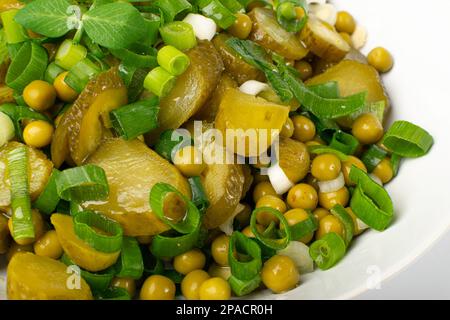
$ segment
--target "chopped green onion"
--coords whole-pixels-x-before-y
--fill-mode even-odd
[[[308,86],[309,89],[318,95],[324,98],[335,99],[340,98],[339,87],[338,82],[336,81],[331,81],[322,84],[310,86]]]
[[[53,62],[49,64],[47,68],[44,76],[44,80],[51,84],[53,84],[58,75],[59,75],[64,72],[64,71],[65,70],[60,67],[54,62]]]
[[[335,133],[341,129],[339,127],[334,120],[327,119],[327,120],[317,118],[316,116],[310,113],[306,113],[306,116],[311,119],[314,123],[316,128],[316,130],[320,138],[329,144],[331,141]]]
[[[338,218],[342,225],[344,230],[344,234],[343,238],[346,244],[346,246],[349,246],[353,238],[354,232],[354,223],[352,218],[345,209],[342,205],[336,205],[330,210],[331,214]]]
[[[163,132],[160,136],[154,148],[157,153],[168,161],[172,161],[172,158],[175,152],[181,148],[188,145],[192,145],[193,142],[192,137],[180,134],[174,130],[170,129]]]
[[[39,45],[33,42],[25,42],[21,47],[13,59],[6,76],[6,84],[18,92],[21,93],[26,86],[31,82],[35,80],[39,80],[43,78],[47,66],[48,58],[47,51]]]
[[[383,144],[394,153],[406,158],[415,158],[423,156],[428,153],[434,143],[433,137],[426,131],[422,128],[416,125],[406,121],[396,121],[387,132],[384,137]]]
[[[152,188],[150,192],[150,206],[157,217],[176,231],[183,234],[188,234],[194,232],[198,227],[201,224],[200,213],[196,206],[184,195],[171,185],[164,183],[157,183]],[[178,212],[169,212],[172,210],[177,211],[182,210],[184,215],[183,219],[175,219],[171,216],[178,216]],[[168,197],[172,195],[175,197]]]
[[[290,32],[298,32],[303,29],[306,24],[308,19],[307,10],[306,11],[307,6],[306,2],[302,0],[279,0],[279,4],[276,8],[277,15],[277,19],[280,25],[285,29]],[[304,14],[302,17],[298,17],[296,9],[299,7],[304,10]]]
[[[236,231],[230,237],[228,257],[232,275],[236,278],[240,280],[246,281],[254,279],[260,273],[262,266],[261,249],[257,243],[240,232]]]
[[[251,229],[256,238],[262,243],[266,246],[272,249],[276,250],[280,250],[286,248],[290,241],[292,237],[291,236],[290,227],[286,219],[281,212],[272,208],[268,207],[261,207],[255,209],[251,215],[250,224]],[[280,229],[281,233],[281,238],[266,237],[266,234],[261,234],[257,227],[257,215],[262,212],[269,213],[274,216],[280,221],[280,225],[283,229]]]
[[[298,240],[306,236],[311,234],[317,230],[318,228],[318,222],[316,218],[310,213],[308,213],[308,217],[307,219],[296,224],[290,227],[291,235],[292,239],[294,240]]]
[[[157,58],[158,64],[173,75],[178,76],[182,74],[186,71],[190,64],[190,60],[188,56],[172,46],[169,45],[162,48],[158,51]]]
[[[359,146],[359,143],[357,139],[352,135],[339,130],[334,133],[332,139],[330,143],[330,147],[342,152],[348,155],[353,155],[356,151]]]
[[[113,278],[115,274],[114,268],[111,267],[99,273],[92,273],[88,271],[84,270],[80,268],[80,274],[82,278],[86,281],[91,289],[96,292],[103,291],[107,289],[110,285]],[[61,258],[61,262],[68,266],[76,265],[65,252]]]
[[[122,243],[121,253],[117,263],[116,264],[117,277],[125,278],[140,279],[142,276],[144,269],[144,264],[140,248],[138,243],[136,239],[131,237],[124,237]]]
[[[393,170],[394,176],[394,177],[398,175],[399,170],[402,157],[395,153],[391,155],[391,165]]]
[[[386,151],[382,148],[377,145],[371,145],[367,151],[365,152],[361,158],[362,161],[365,165],[369,173],[370,173],[377,167],[380,162],[388,156],[388,152]]]
[[[245,9],[242,3],[236,0],[221,0],[222,4],[228,9],[232,12],[235,13],[242,11]]]
[[[195,247],[199,238],[200,230],[200,223],[192,233],[180,235],[173,237],[167,235],[161,234],[155,236],[151,244],[151,251],[154,256],[158,258],[172,258],[188,251]]]
[[[201,214],[205,213],[210,204],[210,203],[207,196],[201,181],[200,177],[192,177],[188,179],[188,181],[190,185],[192,194],[192,201],[197,208],[198,208]]]
[[[143,40],[147,46],[151,47],[152,46],[158,41],[159,31],[159,29],[161,25],[161,19],[158,15],[150,13],[145,13],[147,14],[143,14],[148,29],[148,33],[144,39]]]
[[[163,97],[167,95],[171,91],[175,84],[176,77],[171,74],[162,67],[157,67],[149,72],[144,81],[144,88],[145,88],[159,97]]]
[[[42,192],[32,206],[37,209],[42,213],[48,214],[48,215],[54,212],[60,200],[57,190],[56,181],[57,176],[59,175],[60,171],[56,169],[53,169],[52,173],[43,192]]]
[[[383,231],[388,227],[393,219],[394,211],[392,200],[386,190],[375,182],[363,171],[355,166],[352,166],[349,176],[350,180],[357,184],[357,186],[353,193],[350,206],[353,211],[358,218],[370,227],[378,231]]]
[[[2,112],[0,112],[0,148],[15,137],[15,129],[14,124],[10,117],[6,114]]]
[[[311,257],[317,265],[321,270],[328,270],[334,266],[342,259],[346,252],[346,245],[343,239],[336,233],[332,232],[325,235],[319,240],[317,240],[311,244],[309,252]]]
[[[58,175],[56,180],[58,193],[61,198],[67,201],[72,201],[79,202],[95,200],[103,200],[107,198],[109,191],[107,179],[104,170],[100,167],[93,165],[84,165],[86,166],[77,167],[65,170]]]
[[[101,252],[111,253],[116,252],[121,250],[123,239],[123,231],[119,223],[95,212],[87,211],[77,212],[73,219],[74,223],[74,230],[76,235],[94,249]],[[102,230],[102,234],[98,233],[96,229]]]
[[[126,289],[119,287],[111,287],[101,292],[96,292],[95,299],[98,300],[131,300],[129,293]]]
[[[64,82],[77,92],[80,93],[83,91],[89,81],[101,72],[101,69],[93,62],[88,58],[84,58],[77,63],[72,67],[67,75],[64,79]]]
[[[160,33],[163,40],[166,45],[170,45],[180,50],[185,51],[191,49],[197,45],[197,40],[192,26],[186,22],[180,21],[176,21],[165,25],[160,28]]]
[[[260,275],[258,273],[253,279],[244,281],[239,279],[232,275],[231,276],[228,280],[229,283],[231,288],[235,294],[239,297],[244,296],[249,294],[255,290],[260,286],[262,280]]]
[[[11,187],[11,198],[12,220],[13,229],[12,232],[12,236],[16,241],[23,239],[35,238],[35,232],[32,219],[28,175],[28,159],[27,146],[21,145],[7,153],[7,165]]]
[[[122,63],[119,66],[119,73],[121,77],[128,89],[128,98],[129,102],[134,102],[138,99],[142,92],[144,88],[143,87],[144,80],[149,71],[148,69],[142,68],[138,68],[129,66]]]
[[[153,3],[157,7],[162,11],[165,22],[171,22],[175,20],[179,15],[185,12],[191,11],[192,7],[192,6],[188,1],[184,0],[169,0],[171,1],[163,0],[158,0]]]
[[[336,155],[341,161],[347,161],[349,156],[329,146],[319,145],[316,146],[312,146],[308,147],[308,149],[310,153],[319,155],[322,154],[328,154],[328,153]]]
[[[218,0],[198,0],[197,3],[201,11],[205,16],[214,20],[217,24],[219,26],[223,29],[227,29],[233,25],[236,21],[236,17],[233,12],[232,12],[226,7]]]
[[[159,99],[157,97],[147,100],[141,100],[132,104],[121,107],[110,112],[110,117],[113,127],[119,136],[127,140],[132,140],[139,136],[148,132],[158,127]]]
[[[56,64],[66,70],[69,70],[82,60],[87,57],[87,49],[83,46],[79,44],[74,44],[72,40],[67,39],[62,42],[56,54],[55,59]]]
[[[107,55],[108,51],[107,53],[105,49],[103,49],[88,36],[87,35],[83,35],[81,42],[87,48],[88,52],[94,56],[99,59],[104,59]]]
[[[142,54],[139,54],[127,49],[113,49],[115,50],[110,50],[111,54],[121,60],[123,64],[134,67],[139,68],[154,68],[158,66],[158,64],[155,56],[151,54],[146,55]]]
[[[350,115],[351,120],[356,120],[360,115],[370,113],[376,116],[380,122],[380,123],[384,123],[384,120],[386,108],[386,101],[382,100],[382,101],[371,103],[367,103],[365,107],[358,111]]]
[[[0,14],[2,21],[6,37],[7,44],[14,44],[23,42],[27,40],[27,35],[26,37],[25,29],[18,23],[14,19],[19,10],[17,9],[10,9],[12,10],[5,11]]]
[[[46,116],[27,107],[19,105],[19,107],[13,104],[7,103],[0,106],[0,111],[8,116],[13,122],[16,136],[23,142],[23,134],[21,124],[22,120],[39,120],[46,121],[50,123],[50,119]]]

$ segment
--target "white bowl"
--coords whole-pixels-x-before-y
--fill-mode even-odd
[[[394,202],[396,213],[396,218],[392,226],[383,233],[372,231],[367,232],[355,240],[345,258],[334,268],[325,272],[317,271],[302,277],[302,284],[296,289],[281,295],[273,295],[266,291],[254,294],[252,298],[263,299],[349,299],[375,286],[381,281],[397,273],[415,260],[446,232],[450,224],[450,149],[450,64],[447,60],[450,56],[450,48],[446,33],[450,30],[450,21],[446,15],[450,10],[450,2],[446,0],[432,0],[425,2],[418,0],[348,0],[342,1],[334,0],[338,8],[352,13],[359,22],[368,29],[369,39],[364,51],[365,53],[375,46],[384,46],[392,52],[395,58],[395,67],[390,73],[383,77],[393,105],[392,119],[402,119],[411,121],[425,128],[434,136],[436,143],[429,155],[421,159],[403,161],[398,178],[387,187]],[[5,298],[5,285],[4,272],[0,274],[0,299]]]

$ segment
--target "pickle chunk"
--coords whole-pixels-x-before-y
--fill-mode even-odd
[[[88,285],[83,278],[79,277],[73,272],[68,272],[68,267],[63,263],[53,259],[36,255],[27,252],[15,254],[9,263],[7,270],[7,297],[11,300],[93,300],[91,291]],[[77,277],[73,282],[70,277]]]
[[[65,252],[75,264],[88,271],[95,272],[103,270],[109,267],[115,263],[121,251],[119,251],[112,253],[106,253],[98,251],[91,247],[77,236],[74,231],[74,224],[73,219],[71,216],[60,214],[53,214],[51,217],[51,222],[55,228],[58,239]]]
[[[150,189],[158,182],[168,183],[190,198],[191,194],[188,182],[175,167],[152,150],[139,140],[127,141],[120,139],[111,139],[104,142],[94,154],[86,162],[102,167],[105,171],[109,186],[109,198],[105,201],[94,201],[81,204],[83,208],[100,212],[106,216],[120,223],[124,230],[125,235],[132,236],[142,236],[155,235],[164,231],[168,230],[168,226],[161,221],[152,211],[149,202]]]
[[[297,39],[295,35],[286,31],[278,22],[272,10],[265,8],[255,8],[249,15],[253,22],[253,28],[250,39],[264,47],[290,60],[299,60],[304,58],[308,53],[308,51],[304,45]]]
[[[228,151],[232,148],[234,153],[247,157],[255,157],[266,151],[279,134],[279,132],[286,121],[289,113],[289,107],[269,102],[261,98],[252,96],[241,92],[236,89],[229,89],[225,94],[223,98],[215,122],[215,126],[222,132]]]

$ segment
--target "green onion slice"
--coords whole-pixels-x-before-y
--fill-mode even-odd
[[[168,95],[174,86],[176,81],[176,77],[161,67],[157,67],[149,72],[144,81],[144,87],[148,90],[154,94],[159,97],[163,97]]]
[[[89,165],[68,169],[62,172],[58,175],[56,180],[58,193],[61,198],[67,201],[74,201],[80,203],[84,201],[103,200],[108,197],[109,190],[106,175],[103,169],[95,165]]]
[[[188,56],[173,46],[167,45],[159,50],[157,56],[157,60],[160,66],[162,67],[173,75],[178,76],[182,74],[186,71],[190,64],[190,60]]]
[[[144,269],[144,264],[140,248],[138,243],[136,239],[131,237],[124,237],[122,243],[122,247],[120,256],[116,265],[116,276],[119,277],[124,278],[141,279]]]
[[[162,234],[155,236],[152,242],[151,247],[151,252],[155,257],[160,258],[172,258],[188,251],[195,247],[199,238],[200,232],[200,223],[195,230],[191,233],[183,235],[179,235],[174,237]]]
[[[262,280],[260,275],[258,273],[253,279],[244,281],[237,278],[233,275],[232,274],[228,281],[234,293],[239,297],[244,296],[249,294],[255,290],[260,286]]]
[[[25,42],[21,47],[13,59],[7,73],[5,81],[9,87],[21,93],[28,84],[33,81],[42,79],[47,67],[48,58],[47,51],[39,45],[33,42]]]
[[[79,44],[75,44],[72,40],[66,38],[61,44],[56,54],[55,59],[56,64],[65,70],[69,70],[82,60],[87,57],[87,49],[83,46]]]
[[[161,134],[154,148],[157,153],[168,161],[172,161],[172,155],[174,155],[176,151],[185,146],[193,145],[193,140],[189,135],[185,135],[183,131],[175,132],[175,130],[170,129],[161,133]]]
[[[151,54],[146,55],[137,53],[127,49],[112,49],[110,51],[112,55],[120,59],[123,64],[137,68],[154,68],[158,66],[157,60],[155,56]]]
[[[357,184],[357,186],[353,193],[350,206],[357,217],[370,227],[378,231],[383,231],[388,227],[393,219],[394,211],[392,200],[386,190],[375,182],[363,171],[355,166],[352,166],[349,176],[350,180]]]
[[[89,81],[101,72],[101,69],[93,62],[88,58],[84,58],[74,65],[70,70],[70,71],[64,79],[64,82],[77,92],[80,93],[83,91]]]
[[[352,218],[345,209],[342,205],[336,205],[330,210],[331,214],[338,218],[341,223],[342,223],[344,231],[344,235],[343,238],[346,244],[346,246],[349,246],[353,238],[354,232],[354,223]]]
[[[257,243],[240,232],[235,231],[230,238],[228,258],[232,275],[239,280],[246,281],[254,279],[261,272],[262,264],[261,249]]]
[[[184,195],[171,185],[164,183],[157,183],[152,188],[150,192],[150,205],[153,211],[157,216],[159,218],[177,232],[184,234],[188,234],[194,232],[199,226],[201,222],[200,212],[194,204]]]
[[[197,3],[201,11],[205,16],[214,20],[221,29],[227,29],[233,25],[236,21],[236,17],[233,12],[232,12],[218,0],[198,0]]]
[[[181,14],[192,10],[192,6],[191,3],[186,0],[169,0],[171,1],[163,0],[158,0],[153,3],[157,7],[162,11],[165,23],[166,22],[171,22],[173,21]]]
[[[416,125],[406,121],[396,121],[387,132],[383,140],[383,144],[394,153],[406,158],[417,158],[426,155],[429,151],[434,143],[433,137],[426,131],[422,128]]]
[[[149,70],[145,68],[138,68],[126,65],[122,63],[119,66],[119,73],[121,77],[128,89],[128,99],[130,103],[138,100],[144,88],[143,87],[144,80],[147,75]]]
[[[88,271],[84,270],[80,268],[80,274],[83,279],[87,282],[89,286],[92,290],[97,292],[106,290],[110,286],[111,282],[115,275],[115,270],[111,267],[99,273],[92,273]],[[68,266],[76,265],[65,252],[61,258],[61,262]]]
[[[158,127],[159,100],[156,96],[147,100],[143,100],[121,107],[110,112],[110,117],[113,127],[119,136],[127,140],[132,140],[143,134],[144,134]]]
[[[185,22],[181,21],[176,21],[167,24],[160,28],[160,33],[163,40],[166,45],[172,46],[182,51],[189,50],[197,45],[197,40],[193,29],[191,25]]]
[[[333,154],[337,156],[341,161],[347,161],[348,159],[348,155],[347,155],[342,152],[331,147],[331,146],[318,145],[316,146],[312,146],[308,147],[308,149],[310,153],[319,155],[322,154]]]
[[[16,22],[14,18],[19,11],[18,9],[12,9],[5,11],[0,14],[3,26],[3,29],[5,33],[7,44],[15,44],[23,42],[27,40],[26,32],[22,25]]]
[[[399,171],[400,166],[402,158],[402,157],[395,153],[391,155],[391,164],[394,174],[394,176],[397,176]]]
[[[49,64],[45,72],[44,76],[44,80],[51,84],[53,84],[58,75],[59,75],[64,72],[64,69],[60,67],[54,62],[53,62]]]
[[[317,240],[311,244],[309,252],[311,257],[317,265],[321,270],[328,270],[334,266],[342,259],[346,252],[346,245],[344,240],[338,234],[334,233],[329,233],[324,236],[319,240]]]
[[[291,236],[290,227],[287,221],[282,213],[272,208],[268,207],[261,207],[254,210],[251,216],[250,223],[251,229],[256,238],[262,243],[266,246],[272,249],[277,250],[281,250],[287,247],[292,237]],[[280,226],[282,226],[282,229],[280,229],[280,234],[281,238],[276,238],[265,236],[269,234],[265,232],[262,235],[257,228],[257,216],[259,212],[269,213],[275,216],[280,222]]]
[[[123,288],[119,287],[110,287],[105,290],[100,292],[96,292],[95,297],[98,300],[131,300],[131,298],[127,290]]]
[[[353,155],[356,151],[359,146],[359,141],[352,135],[339,130],[340,131],[337,131],[333,134],[332,139],[329,145],[332,148],[342,152],[343,153],[349,155]]]
[[[382,148],[377,145],[371,145],[367,151],[365,152],[361,158],[362,161],[365,165],[369,173],[370,173],[377,167],[380,162],[388,156],[388,152],[386,151]]]
[[[93,248],[98,251],[109,253],[120,251],[122,246],[123,238],[123,230],[119,223],[100,214],[90,211],[83,211],[77,213],[74,217],[74,230],[77,236]],[[100,229],[102,233],[97,232],[96,229]]]
[[[197,208],[199,209],[200,213],[204,214],[206,211],[210,204],[204,188],[201,182],[201,181],[200,177],[192,177],[188,179],[188,181],[190,185],[192,194],[192,201]]]
[[[310,213],[308,213],[308,217],[307,219],[296,224],[290,227],[291,235],[293,240],[298,240],[314,232],[318,229],[318,222],[316,218]]]
[[[22,145],[10,151],[7,155],[7,165],[11,187],[11,197],[12,219],[13,230],[12,235],[15,240],[31,238],[34,239],[35,235],[34,227],[32,219],[28,175],[28,157],[27,146]]]
[[[60,200],[57,190],[56,181],[57,176],[59,175],[60,171],[56,169],[53,169],[52,173],[43,192],[39,196],[33,204],[34,208],[38,209],[41,213],[50,214],[54,212]]]

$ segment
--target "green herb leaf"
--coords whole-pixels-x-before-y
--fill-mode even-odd
[[[24,27],[45,36],[55,38],[63,36],[69,31],[76,28],[77,22],[80,17],[77,17],[77,10],[73,10],[80,7],[72,6],[67,0],[37,0],[28,4],[16,14],[15,20]]]
[[[147,26],[144,19],[136,8],[127,3],[118,2],[102,5],[89,11],[82,17],[82,20],[85,31],[92,40],[102,46],[112,49],[126,48],[133,43],[144,37],[147,31]]]

